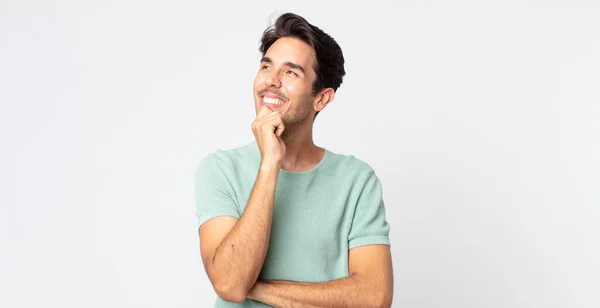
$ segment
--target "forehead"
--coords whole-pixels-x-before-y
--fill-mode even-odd
[[[265,57],[268,57],[276,63],[281,62],[292,62],[302,66],[306,69],[313,68],[316,60],[315,52],[310,45],[299,39],[291,37],[284,37],[276,40],[269,48],[265,54]]]

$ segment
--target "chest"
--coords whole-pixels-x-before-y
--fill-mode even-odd
[[[351,224],[353,205],[347,194],[342,192],[344,188],[338,187],[336,191],[328,192],[329,188],[324,191],[322,186],[288,186],[278,186],[275,202],[269,247],[263,268],[262,279],[274,279],[313,282],[333,280],[345,276],[347,272],[348,235]]]

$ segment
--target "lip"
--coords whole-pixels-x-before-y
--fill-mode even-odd
[[[261,99],[260,100],[261,105],[264,105],[270,108],[271,110],[279,108],[287,104],[287,100],[284,99],[278,96],[274,95],[265,94],[260,96]],[[280,100],[284,102],[281,104],[274,104],[268,103],[264,101],[264,97],[279,99]]]
[[[263,97],[276,98],[281,100],[285,102],[288,101],[282,97],[279,96],[274,94],[270,93],[267,92],[262,95],[259,96]]]

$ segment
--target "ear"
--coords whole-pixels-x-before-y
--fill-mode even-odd
[[[313,106],[314,110],[318,112],[324,109],[328,104],[334,100],[335,95],[335,91],[331,88],[324,88],[317,94],[313,103]]]

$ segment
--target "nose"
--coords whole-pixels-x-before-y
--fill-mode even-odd
[[[266,76],[265,81],[265,86],[270,87],[274,87],[279,88],[281,85],[281,83],[278,72],[272,71]]]

